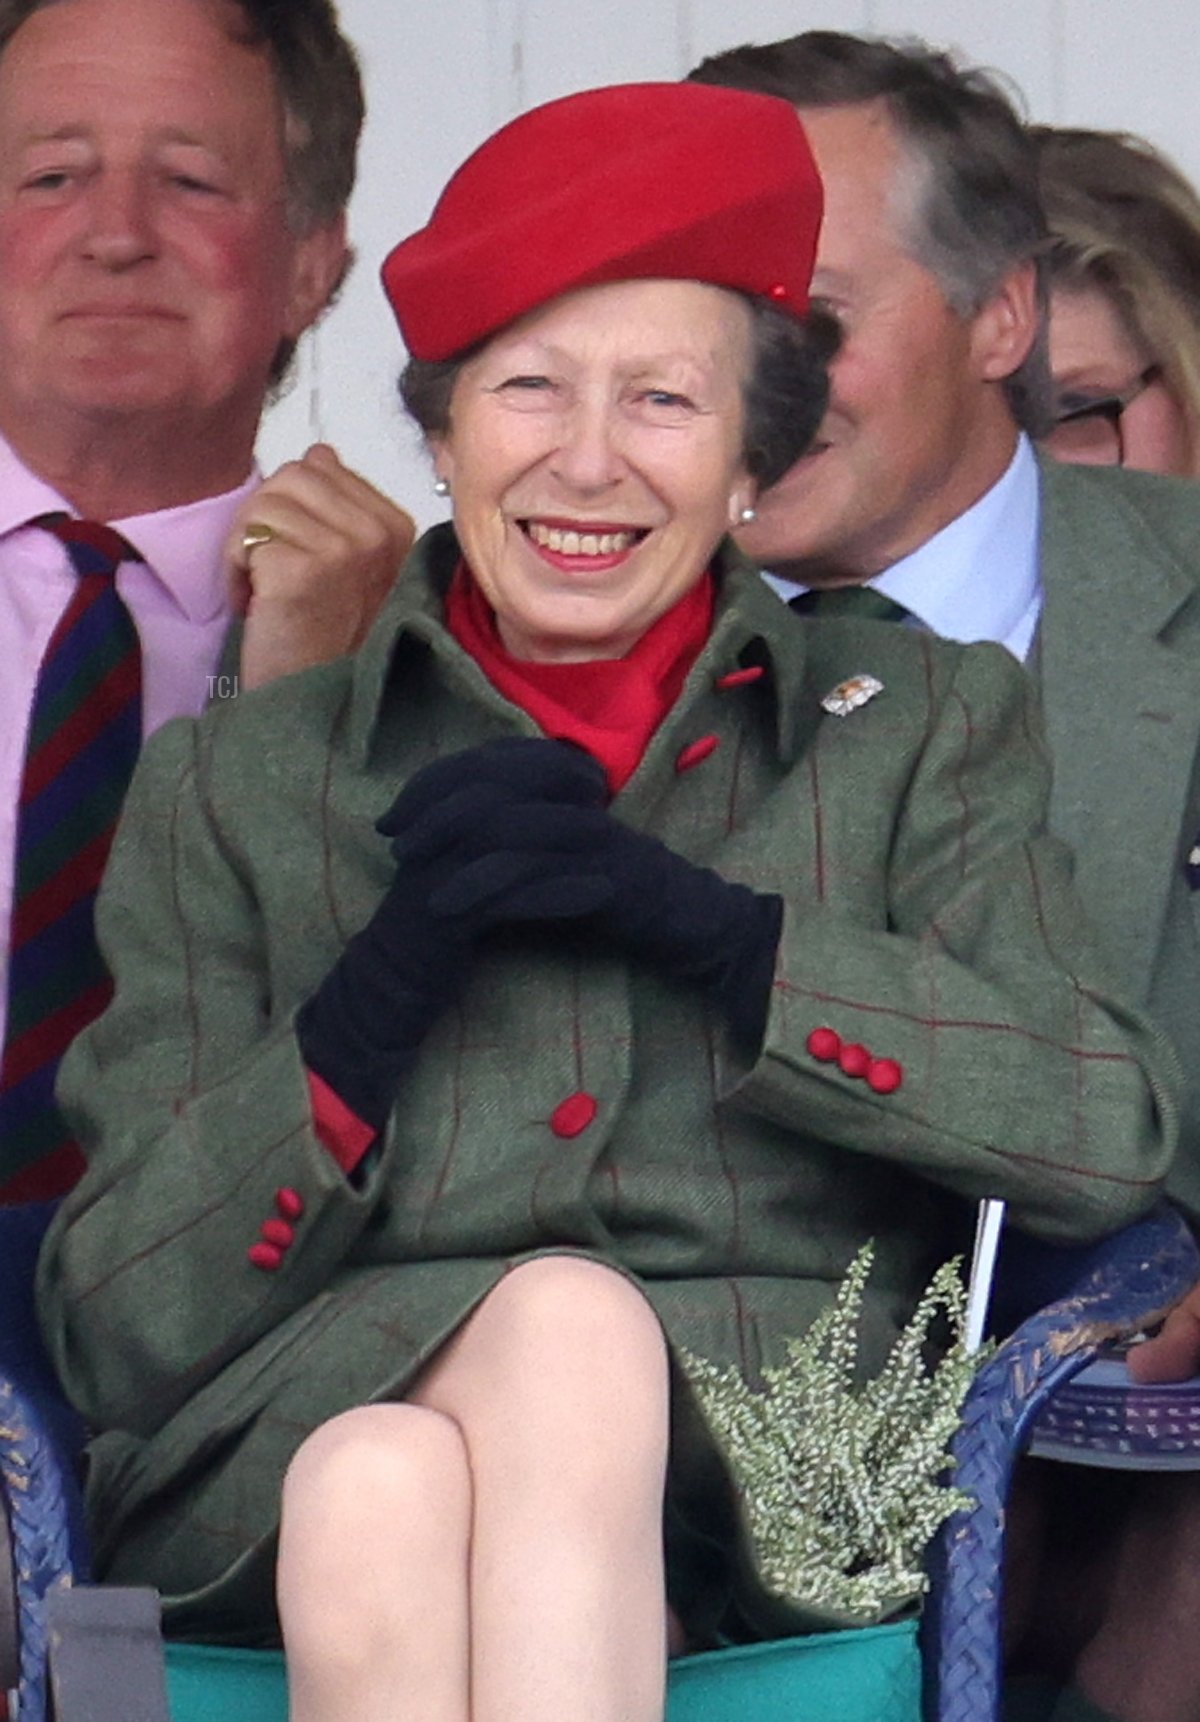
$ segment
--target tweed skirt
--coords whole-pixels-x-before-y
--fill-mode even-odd
[[[362,1270],[299,1313],[225,1369],[148,1441],[115,1431],[99,1437],[90,1447],[86,1498],[96,1543],[97,1574],[108,1582],[152,1585],[161,1592],[167,1634],[217,1643],[266,1646],[280,1642],[274,1588],[281,1487],[286,1467],[307,1436],[329,1419],[361,1404],[402,1401],[417,1376],[513,1266],[541,1256],[567,1253],[603,1261],[591,1252],[542,1250],[507,1259],[415,1263]],[[639,1285],[662,1325],[671,1353],[671,1439],[664,1516],[669,1595],[696,1647],[847,1624],[832,1612],[796,1608],[769,1595],[757,1577],[733,1479],[678,1360],[681,1346],[721,1364],[733,1362],[752,1380],[763,1363],[778,1360],[786,1338],[807,1328],[833,1289],[818,1282],[759,1277],[645,1281],[608,1262]],[[868,1307],[863,1352],[877,1361],[895,1333],[892,1312]]]

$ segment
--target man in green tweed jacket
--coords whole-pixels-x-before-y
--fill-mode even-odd
[[[785,900],[784,924],[762,1045],[737,1046],[696,992],[562,930],[502,933],[479,955],[462,1005],[433,1025],[376,1151],[348,1178],[316,1133],[292,1018],[378,903],[394,867],[373,823],[428,761],[535,727],[497,692],[442,625],[442,598],[459,554],[451,530],[439,527],[420,543],[363,652],[165,730],[147,751],[115,853],[100,922],[118,996],[70,1055],[61,1093],[90,1165],[57,1217],[42,1263],[43,1325],[66,1387],[98,1432],[88,1484],[103,1576],[160,1585],[171,1630],[254,1640],[271,1637],[270,1580],[281,1474],[307,1433],[348,1406],[402,1397],[416,1373],[516,1260],[541,1251],[580,1251],[635,1275],[673,1344],[752,1372],[823,1307],[864,1239],[879,1241],[864,1346],[874,1367],[934,1262],[964,1245],[968,1202],[1005,1196],[1015,1222],[1051,1239],[1087,1238],[1124,1223],[1153,1199],[1174,1143],[1173,1063],[1152,1030],[1114,996],[1074,898],[1066,852],[1042,831],[1048,772],[1025,678],[1001,650],[957,647],[879,623],[799,621],[747,570],[726,560],[710,640],[612,812],[690,859]]]
[[[797,106],[815,148],[827,196],[813,288],[839,314],[846,338],[831,371],[831,402],[817,460],[805,459],[761,502],[743,545],[778,576],[784,595],[834,579],[868,582],[926,628],[954,639],[998,641],[1027,663],[1038,685],[1054,767],[1050,827],[1073,848],[1078,888],[1121,985],[1169,1034],[1185,1075],[1179,1145],[1166,1193],[1200,1223],[1200,486],[1148,472],[1058,465],[1029,446],[1053,417],[1034,262],[1047,246],[1034,145],[1006,90],[980,69],[919,42],[811,31],[718,54],[696,70],[703,80],[782,96]],[[1062,1722],[1084,1701],[1126,1721],[1191,1722],[1200,1712],[1200,1640],[1176,1628],[1200,1610],[1200,1488],[1195,1477],[1149,1478],[1118,1503],[1102,1472],[1072,1480],[1091,1494],[1077,1521],[1104,1528],[1108,1544],[1094,1612],[1081,1606],[1077,1563],[1057,1588],[1071,1599],[1067,1621],[1044,1607],[1036,1625],[1045,1661],[1057,1671],[1070,1666],[1086,1697],[1064,1697]],[[1143,1379],[1181,1380],[1200,1372],[1200,1286],[1130,1363]],[[1068,1510],[1052,1540],[1073,1553],[1077,1530]],[[1056,1465],[1047,1486],[1062,1501],[1070,1474]]]

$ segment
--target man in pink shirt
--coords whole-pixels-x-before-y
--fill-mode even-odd
[[[0,1045],[4,1044],[17,813],[31,708],[46,647],[79,581],[64,545],[31,521],[59,513],[112,525],[142,559],[121,561],[115,581],[141,640],[143,733],[173,716],[357,647],[413,536],[410,520],[320,444],[262,484],[252,462],[259,417],[299,338],[331,301],[348,264],[345,218],[363,109],[358,68],[328,0],[295,0],[288,8],[237,0],[0,0],[0,988]],[[55,1193],[75,1167],[22,1164],[0,1135],[0,1201]],[[221,654],[233,615],[244,618],[239,658]]]

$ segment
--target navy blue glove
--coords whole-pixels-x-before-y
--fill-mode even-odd
[[[415,775],[376,824],[377,831],[392,838],[392,851],[398,862],[439,851],[460,838],[470,836],[477,820],[489,811],[522,802],[548,802],[601,807],[607,802],[606,776],[595,758],[570,743],[530,737],[503,737],[436,760]]]
[[[737,1040],[757,1048],[765,1028],[783,916],[782,898],[727,880],[711,869],[691,863],[657,839],[630,829],[609,815],[609,836],[599,859],[614,894],[593,916],[593,924],[632,954],[673,978],[692,982],[704,989],[720,1008]]]
[[[376,827],[391,839],[397,873],[369,922],[351,938],[337,962],[296,1016],[297,1037],[305,1061],[359,1117],[379,1131],[430,1027],[463,992],[479,936],[498,925],[589,916],[611,896],[611,884],[586,853],[591,841],[585,832],[563,831],[561,846],[537,821],[559,804],[545,797],[566,798],[581,811],[605,797],[603,770],[578,749],[544,741],[512,739],[481,746],[433,763],[414,777]],[[487,865],[480,873],[469,843],[485,823],[490,834]]]
[[[440,913],[472,914],[528,877],[535,902],[552,889],[552,879],[573,917],[587,916],[587,927],[624,951],[672,977],[694,983],[710,992],[739,1038],[756,1045],[765,1023],[782,920],[782,899],[727,881],[710,869],[694,865],[656,839],[625,826],[600,805],[604,780],[599,767],[567,743],[518,741],[507,746],[539,750],[534,771],[513,751],[508,761],[524,799],[460,790],[455,798],[435,808],[422,806],[392,847],[405,860],[427,857],[445,843],[452,865],[432,898]],[[588,782],[595,785],[597,797],[588,800]],[[450,817],[454,805],[466,816]]]

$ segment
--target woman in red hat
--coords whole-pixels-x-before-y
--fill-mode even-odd
[[[102,1576],[159,1586],[170,1632],[287,1646],[293,1721],[650,1722],[662,1716],[669,1609],[692,1644],[802,1629],[829,1618],[818,1600],[775,1595],[746,1544],[733,1475],[688,1383],[693,1354],[756,1376],[828,1303],[860,1244],[877,1240],[862,1367],[875,1370],[933,1262],[962,1244],[962,1198],[1004,1195],[1018,1221],[1060,1238],[1101,1233],[1148,1202],[1169,1154],[1173,1107],[1155,1039],[1111,994],[1073,899],[1065,856],[1042,832],[1046,772],[1024,680],[1000,651],[952,646],[879,622],[800,621],[730,551],[725,534],[799,454],[822,415],[827,335],[806,319],[820,188],[794,111],[774,99],[687,84],[590,91],[528,114],[492,138],[455,176],[426,227],[389,257],[384,282],[413,357],[403,385],[454,513],[419,544],[363,652],[166,730],[146,749],[100,914],[116,1002],[71,1054],[62,1091],[90,1168],[57,1217],[42,1268],[42,1314],[63,1378],[96,1431],[87,1484]]]

